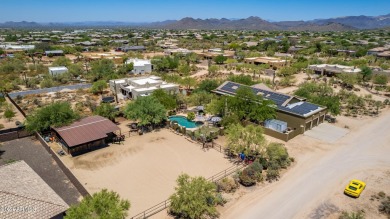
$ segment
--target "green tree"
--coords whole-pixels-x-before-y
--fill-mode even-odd
[[[170,198],[171,203],[170,206],[170,212],[179,217],[180,218],[198,219],[205,218],[213,218],[218,217],[219,213],[216,209],[215,205],[217,197],[216,189],[217,189],[215,184],[207,181],[204,177],[191,177],[187,174],[183,174],[178,177],[177,182],[177,187],[175,188],[175,192]]]
[[[94,82],[91,88],[91,92],[95,94],[99,93],[103,94],[104,89],[106,89],[108,87],[107,82],[103,80],[99,80],[99,81]]]
[[[41,108],[36,109],[31,115],[27,116],[26,121],[26,130],[30,132],[38,132],[42,131],[47,130],[51,127],[59,127],[67,125],[80,118],[80,116],[72,110],[71,105],[67,102],[56,102]]]
[[[167,93],[165,90],[161,89],[156,89],[158,90],[153,91],[152,96],[156,98],[167,110],[172,110],[176,109],[177,105],[175,97],[172,95]]]
[[[255,84],[258,82],[253,81],[251,77],[252,76],[246,75],[232,75],[230,76],[229,76],[227,80],[230,81],[237,83],[246,85],[250,86]]]
[[[237,89],[235,96],[228,97],[227,105],[229,112],[237,115],[240,119],[244,119],[253,120],[261,122],[266,120],[271,119],[276,117],[276,111],[274,102],[263,98],[261,95],[258,95],[253,92],[252,88],[246,86],[242,86]]]
[[[99,80],[107,77],[115,73],[115,65],[113,61],[109,59],[102,59],[98,60],[91,62],[91,74],[93,78],[94,81]]]
[[[219,84],[216,80],[206,79],[202,81],[198,84],[198,86],[194,91],[194,92],[198,92],[203,91],[210,92],[217,88],[219,85]]]
[[[193,112],[189,112],[187,115],[187,119],[191,121],[195,119],[195,113]]]
[[[213,115],[220,115],[225,116],[226,104],[225,104],[227,100],[226,99],[227,97],[225,96],[221,96],[223,97],[216,97],[211,99],[210,103],[207,104],[205,109],[207,110],[205,111]]]
[[[363,66],[361,69],[360,75],[361,73],[363,77],[363,81],[366,81],[368,77],[369,78],[372,74],[372,72],[371,68],[367,67],[368,66]]]
[[[53,61],[52,66],[63,66],[67,67],[71,65],[71,61],[70,59],[63,56],[62,57],[58,57],[57,59]]]
[[[226,129],[227,136],[227,140],[228,148],[233,154],[243,153],[246,155],[253,155],[258,153],[262,155],[264,154],[266,147],[266,140],[263,134],[263,129],[261,126],[249,125],[244,127],[240,124],[232,124]]]
[[[128,104],[124,112],[125,116],[129,119],[137,120],[139,121],[138,125],[141,126],[153,125],[158,124],[165,120],[166,118],[166,110],[164,107],[155,97],[151,96],[146,96],[148,97],[138,97],[135,101]]]
[[[180,84],[186,87],[187,90],[188,88],[188,90],[195,86],[197,82],[195,78],[190,77],[187,77],[183,78],[181,81],[180,79]]]
[[[191,71],[191,67],[189,65],[185,64],[183,65],[179,65],[178,70],[178,72],[185,76],[189,75],[189,74]]]
[[[68,68],[68,72],[74,77],[79,77],[77,76],[83,75],[84,71],[83,66],[80,64],[71,64]]]
[[[223,64],[227,59],[228,58],[222,55],[219,55],[215,57],[214,58],[215,63],[219,64]]]
[[[103,190],[90,196],[85,197],[78,205],[74,205],[69,208],[66,213],[65,219],[76,219],[83,218],[87,219],[93,218],[116,219],[123,218],[127,217],[128,213],[127,213],[130,207],[130,201],[126,200],[120,198],[119,194],[113,191],[107,191],[107,189],[103,189]]]
[[[115,122],[115,118],[119,113],[119,111],[112,105],[108,103],[103,103],[97,107],[94,113],[97,115],[99,115],[111,120],[111,121]]]
[[[214,94],[203,91],[204,92],[200,92],[192,93],[189,97],[189,101],[191,105],[196,106],[201,106],[207,104],[209,104],[211,101],[215,96]]]

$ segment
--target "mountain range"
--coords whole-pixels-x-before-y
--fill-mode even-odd
[[[374,29],[390,27],[390,14],[386,15],[376,16],[349,16],[325,19],[318,19],[306,21],[286,21],[272,22],[253,16],[243,19],[225,19],[227,18],[217,19],[213,18],[209,19],[198,19],[187,17],[180,20],[170,20],[159,22],[154,22],[150,23],[144,22],[128,22],[106,21],[72,22],[45,23],[29,22],[25,21],[19,22],[10,22],[0,23],[0,27],[5,28],[54,28],[85,27],[132,27],[147,28],[170,29],[197,29],[210,30],[214,29],[225,30],[273,30],[310,31],[344,31],[355,30]]]

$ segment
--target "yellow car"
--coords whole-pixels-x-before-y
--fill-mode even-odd
[[[350,196],[358,198],[364,189],[365,189],[366,185],[365,183],[359,180],[353,179],[355,180],[351,180],[349,184],[346,187],[344,191],[344,193]]]

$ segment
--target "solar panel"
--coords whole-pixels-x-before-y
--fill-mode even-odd
[[[292,97],[291,96],[274,92],[257,88],[252,88],[253,92],[257,94],[261,93],[265,99],[271,100],[271,101],[275,102],[276,105],[279,110],[289,112],[303,116],[315,110],[318,110],[320,107],[314,104],[306,102],[303,102],[302,104],[289,108],[282,106],[282,104]],[[232,82],[228,82],[223,86],[222,87],[218,89],[223,92],[236,94],[237,88],[235,87],[247,86]]]

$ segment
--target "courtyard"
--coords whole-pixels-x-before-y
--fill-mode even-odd
[[[105,188],[118,192],[122,198],[128,199],[131,203],[129,216],[132,216],[167,199],[174,191],[177,177],[182,173],[186,173],[192,176],[203,176],[207,178],[212,176],[234,165],[234,164],[224,157],[225,155],[213,149],[203,149],[201,145],[190,142],[185,138],[167,129],[163,129],[142,135],[135,135],[130,137],[125,131],[123,127],[121,127],[126,136],[125,141],[120,144],[112,144],[108,147],[90,152],[79,156],[73,157],[68,155],[61,158],[65,164],[73,173],[91,194]]]

